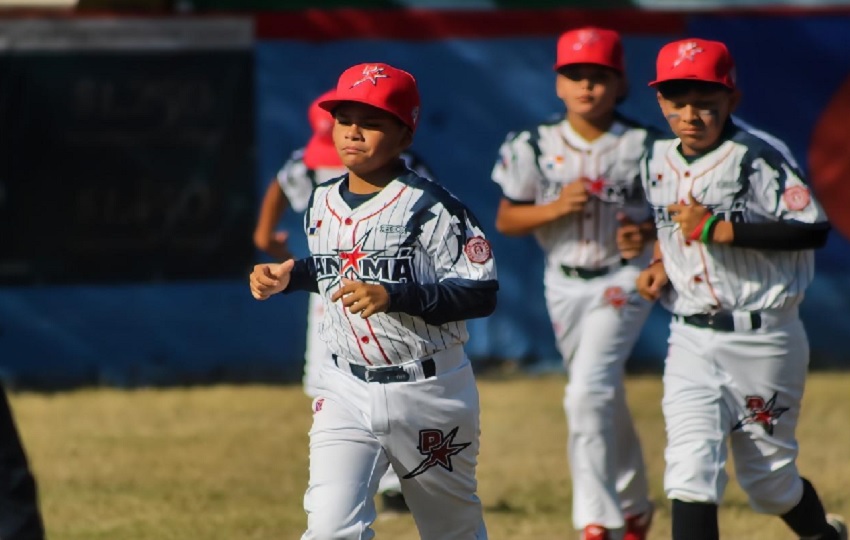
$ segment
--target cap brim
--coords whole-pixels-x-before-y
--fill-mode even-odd
[[[681,81],[702,82],[722,85],[723,86],[732,90],[736,88],[724,82],[693,77],[682,77],[680,78],[657,79],[647,84],[650,87],[656,87],[662,83],[674,81]]]

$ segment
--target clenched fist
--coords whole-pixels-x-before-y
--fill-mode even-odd
[[[254,298],[258,300],[263,300],[286,289],[290,281],[290,275],[295,263],[295,259],[290,259],[283,263],[277,264],[276,263],[255,265],[253,270],[249,277],[249,282],[251,291]]]

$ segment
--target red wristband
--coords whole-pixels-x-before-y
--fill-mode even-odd
[[[705,214],[705,215],[697,226],[688,237],[688,240],[693,241],[699,241],[705,225],[707,221],[711,218],[713,214],[709,212]]]

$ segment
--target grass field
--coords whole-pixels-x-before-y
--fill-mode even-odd
[[[306,481],[307,437],[310,404],[298,386],[222,386],[202,388],[124,391],[101,389],[52,394],[17,393],[10,396],[40,486],[44,515],[51,540],[231,540],[299,538],[305,522],[301,500]],[[561,406],[564,376],[550,375],[542,377],[483,378],[480,382],[483,409],[479,483],[491,539],[574,539],[569,522],[570,486],[565,456],[565,425]],[[800,469],[816,484],[829,510],[850,515],[850,374],[823,373],[811,375],[798,434],[801,442]],[[660,378],[645,376],[628,379],[629,400],[640,431],[652,481],[652,495],[659,509],[651,539],[669,538],[669,512],[662,491],[664,432],[660,409]],[[794,538],[777,519],[751,513],[742,493],[732,481],[720,513],[723,539],[766,540]],[[402,540],[419,538],[409,516],[379,518],[375,526],[378,538]]]

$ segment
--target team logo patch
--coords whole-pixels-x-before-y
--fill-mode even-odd
[[[420,430],[418,451],[426,457],[415,469],[402,478],[409,479],[421,474],[433,467],[438,465],[450,472],[453,471],[451,456],[456,455],[468,447],[472,443],[454,443],[459,427],[455,427],[449,433],[444,435],[441,429],[430,429]]]
[[[747,412],[743,418],[733,427],[733,431],[742,428],[747,425],[757,425],[762,427],[768,435],[772,435],[774,431],[774,427],[783,413],[790,409],[787,407],[776,407],[777,393],[774,393],[772,397],[766,401],[760,396],[746,396],[746,402]]]
[[[810,204],[811,200],[810,192],[807,187],[800,185],[797,185],[787,188],[783,194],[783,199],[788,209],[792,211],[799,211],[805,209]]]
[[[694,62],[696,55],[705,51],[695,42],[687,42],[679,45],[677,59],[673,62],[673,67],[676,67],[686,60]]]
[[[603,293],[603,300],[608,304],[617,309],[621,308],[627,304],[629,300],[628,294],[624,291],[622,287],[617,286],[613,286],[605,289]]]
[[[371,82],[373,86],[377,86],[378,79],[385,78],[389,78],[389,76],[383,72],[385,68],[374,65],[366,65],[362,72],[363,77],[352,84],[350,88],[353,88],[364,82]]]
[[[316,413],[320,412],[322,410],[324,402],[324,398],[318,398],[314,401],[313,406],[313,412]]]
[[[464,252],[469,260],[474,263],[481,264],[486,263],[491,258],[492,254],[490,245],[488,241],[482,237],[476,236],[468,239],[464,247]]]
[[[596,30],[589,29],[578,31],[576,42],[573,42],[572,49],[577,51],[582,49],[586,46],[591,45],[598,42],[600,38],[598,32],[594,31]]]
[[[606,186],[606,181],[603,177],[599,177],[595,179],[584,179],[584,184],[586,189],[589,193],[597,196],[601,195],[603,191]]]
[[[322,222],[322,220],[312,220],[308,228],[308,235],[313,235],[317,234],[318,230],[321,226]]]

